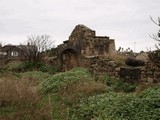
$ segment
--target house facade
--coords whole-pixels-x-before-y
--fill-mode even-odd
[[[0,60],[3,61],[18,60],[19,60],[22,54],[22,50],[20,49],[20,45],[6,45],[2,47],[1,45],[0,50]]]

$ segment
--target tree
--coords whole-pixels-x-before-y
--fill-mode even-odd
[[[160,45],[160,28],[158,32],[156,33],[158,34],[154,34],[151,36],[150,37],[155,40],[158,41],[158,45],[155,46],[157,47],[155,48],[160,49],[159,47]],[[158,17],[158,21],[156,23],[155,19],[154,21],[152,17],[150,17],[151,21],[156,25],[160,27],[160,17]]]
[[[21,44],[22,55],[21,60],[29,62],[33,62],[35,63],[42,62],[45,56],[45,52],[53,47],[53,43],[50,39],[50,36],[48,35],[43,35],[35,36],[37,35],[33,35],[29,37],[28,38],[27,42],[26,44],[28,45],[25,45]]]
[[[157,64],[160,68],[160,65],[158,65],[160,61],[160,47],[159,49],[160,45],[160,28],[158,32],[156,33],[158,34],[154,34],[151,36],[150,37],[155,40],[159,42],[158,43],[156,46],[157,50],[149,53],[149,57],[152,62],[152,63]],[[156,22],[154,21],[152,17],[150,17],[151,21],[156,25],[160,27],[160,17],[158,17],[158,21]]]

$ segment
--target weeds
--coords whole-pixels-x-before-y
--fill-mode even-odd
[[[4,66],[6,67],[3,67],[7,70],[17,72],[21,72],[34,71],[38,71],[47,72],[51,74],[55,74],[55,73],[59,72],[59,68],[58,66],[54,66],[47,64],[45,64],[41,62],[23,62],[13,61],[15,62],[11,62]]]
[[[159,95],[160,91],[159,86],[153,89],[152,88],[142,91],[150,86],[147,85],[145,86],[138,86],[137,90],[139,94],[129,93],[127,92],[133,92],[138,85],[126,83],[125,81],[112,79],[108,75],[100,77],[96,76],[98,81],[94,81],[91,75],[87,69],[83,68],[76,68],[66,72],[53,75],[39,71],[26,72],[22,73],[15,73],[2,71],[0,75],[0,120],[64,120],[84,120],[113,119],[117,120],[122,119],[143,119],[159,119],[160,113]],[[42,93],[41,88],[46,91]]]
[[[136,86],[138,85],[134,84],[128,83],[123,80],[117,80],[114,86],[113,87],[116,92],[122,92],[120,91],[128,93],[129,92],[134,92],[136,90]]]
[[[93,95],[102,93],[106,92],[107,88],[106,85],[103,84],[103,83],[95,81],[90,81],[82,80],[72,85],[66,89],[60,89],[62,90],[58,93],[62,96],[63,100],[63,102],[67,105],[72,105],[81,99],[83,99]]]
[[[134,92],[136,90],[137,84],[129,83],[128,83],[122,79],[113,79],[107,75],[104,76],[98,79],[101,81],[109,87],[110,87],[110,90],[117,92],[126,92],[126,93],[130,92]]]
[[[99,95],[92,96],[87,99],[81,101],[80,104],[77,105],[72,108],[69,112],[70,120],[105,120],[107,119],[116,120],[159,120],[160,118],[160,102],[159,104],[160,98],[160,87],[155,87],[157,88],[151,88],[144,90],[141,94],[137,96],[133,94],[128,94],[111,92]]]
[[[47,107],[42,107],[39,103],[40,100],[41,102],[42,97],[38,90],[36,89],[33,83],[32,85],[28,79],[14,79],[8,78],[8,80],[6,76],[6,79],[1,79],[0,86],[0,119],[4,119],[11,120],[13,119],[18,120],[39,120],[43,118],[47,118],[45,119],[48,120],[49,118],[48,112]]]
[[[72,85],[73,84],[74,84],[79,81],[83,79],[88,80],[86,81],[90,81],[92,79],[91,75],[87,69],[83,68],[76,68],[74,69],[73,69],[69,71],[62,73],[57,74],[45,79],[43,83],[42,84],[43,90],[46,92],[52,92],[56,93],[57,92],[62,88],[68,89],[66,88]]]

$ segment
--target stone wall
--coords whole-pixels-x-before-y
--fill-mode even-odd
[[[84,43],[83,50],[83,55],[87,56],[94,55],[103,56],[107,56],[107,55],[115,53],[115,45],[114,40],[110,39],[111,38],[104,36],[105,37],[101,37],[95,36],[96,37],[88,38],[86,39]]]
[[[62,69],[63,70],[68,70],[74,67],[84,67],[87,61],[86,62],[86,57],[89,56],[96,56],[103,57],[107,56],[116,52],[115,48],[115,44],[114,40],[106,36],[96,36],[96,32],[87,27],[83,25],[77,25],[74,29],[69,37],[69,40],[64,41],[63,44],[59,45],[57,48],[57,58]]]
[[[114,61],[108,58],[104,58],[96,56],[94,57],[89,57],[91,58],[87,57],[86,60],[88,62],[84,62],[86,63],[85,67],[89,68],[89,69],[93,75],[94,76],[102,76],[107,74],[108,75],[112,78],[119,78],[119,72],[120,68],[119,68],[117,63]]]
[[[142,67],[141,71],[142,69],[142,74],[141,78],[143,79],[141,79],[142,81],[143,82],[152,82],[157,83],[155,82],[160,82],[160,62],[155,63],[148,61],[147,63],[146,61],[145,67]]]
[[[154,64],[153,63],[149,61],[145,63],[145,66],[138,67],[122,66],[118,66],[118,62],[117,64],[116,61],[114,61],[108,58],[102,58],[98,57],[94,56],[96,57],[85,58],[87,59],[85,60],[89,62],[86,62],[86,67],[89,68],[93,75],[94,76],[99,76],[108,75],[112,78],[117,79],[124,79],[128,82],[132,83],[143,82],[149,82],[153,83],[160,82],[160,66],[159,68],[160,63]]]

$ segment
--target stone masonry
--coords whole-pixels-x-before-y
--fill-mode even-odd
[[[61,66],[62,71],[65,71],[70,69],[74,67],[83,67],[87,66],[88,62],[87,62],[88,60],[86,59],[97,57],[105,57],[116,52],[115,48],[115,44],[114,39],[110,39],[109,37],[105,36],[96,36],[96,32],[87,27],[83,25],[77,25],[74,29],[69,37],[69,40],[64,41],[63,44],[59,45],[57,48],[57,58],[59,62],[58,64]]]

